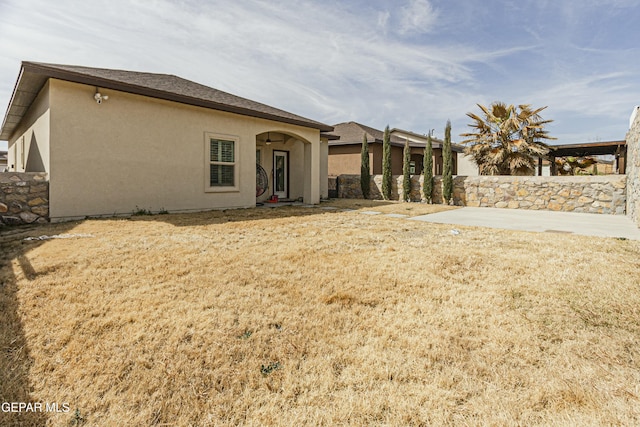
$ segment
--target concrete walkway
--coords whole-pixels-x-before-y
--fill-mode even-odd
[[[542,232],[571,233],[590,236],[628,238],[626,239],[640,240],[640,231],[627,216],[617,215],[595,214],[533,210],[463,207],[463,208],[426,215],[416,216],[408,220],[413,220],[437,223],[485,227],[514,230]]]

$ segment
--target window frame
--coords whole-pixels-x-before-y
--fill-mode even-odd
[[[211,132],[205,132],[204,139],[204,192],[211,193],[238,192],[240,191],[240,184],[239,180],[240,176],[240,163],[239,136],[215,133]],[[229,165],[233,166],[234,170],[233,174],[234,178],[234,185],[230,186],[211,186],[211,165],[215,164],[224,165]],[[213,140],[228,141],[233,142],[233,154],[234,160],[233,162],[211,161],[211,141]]]

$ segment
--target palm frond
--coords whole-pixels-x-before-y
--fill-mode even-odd
[[[549,136],[544,126],[553,120],[542,120],[539,114],[545,107],[533,109],[530,104],[508,105],[502,102],[494,102],[488,107],[477,104],[484,116],[472,113],[467,113],[474,123],[467,125],[474,130],[460,135],[465,138],[461,143],[465,146],[465,153],[473,157],[479,167],[482,174],[502,174],[531,172],[535,166],[538,158],[548,153],[549,147],[542,140],[557,139]]]

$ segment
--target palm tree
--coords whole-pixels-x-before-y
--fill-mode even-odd
[[[465,133],[460,136],[468,138],[460,143],[465,146],[465,153],[473,157],[479,167],[481,175],[516,175],[529,174],[534,170],[536,159],[548,153],[549,148],[542,140],[557,139],[548,135],[547,131],[542,128],[554,120],[543,120],[539,114],[547,106],[533,110],[530,105],[507,105],[501,102],[493,102],[489,108],[478,104],[485,116],[481,117],[473,113],[466,113],[475,123],[469,125],[475,132]]]

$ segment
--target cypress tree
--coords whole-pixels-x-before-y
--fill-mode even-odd
[[[389,126],[387,125],[384,131],[383,142],[383,166],[382,191],[382,195],[385,200],[391,200],[392,180],[391,157],[391,150],[390,137]]]
[[[431,132],[429,132],[427,140],[427,144],[424,152],[423,163],[423,171],[424,175],[423,184],[423,191],[426,202],[430,204],[432,203],[433,183],[433,152]]]
[[[408,139],[406,139],[403,152],[403,199],[406,203],[410,201],[411,184],[410,168],[411,156],[411,152]]]
[[[446,124],[444,141],[442,149],[443,151],[443,176],[442,178],[443,204],[449,204],[451,200],[453,189],[452,166],[451,130],[451,124],[449,119]]]
[[[361,188],[364,199],[368,199],[370,195],[370,163],[369,156],[368,143],[366,133],[364,133],[363,137],[361,153],[361,171],[360,178]]]

